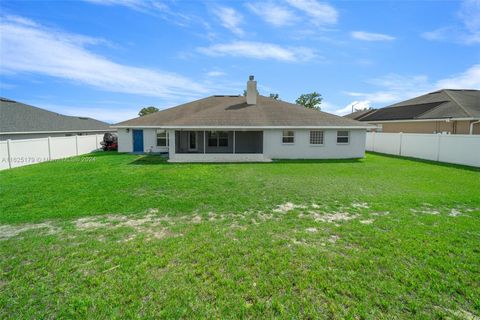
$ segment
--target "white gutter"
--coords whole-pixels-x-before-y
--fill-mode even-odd
[[[480,123],[480,120],[478,120],[470,123],[470,127],[469,134],[472,135],[473,133],[473,128],[474,124]]]
[[[399,122],[397,123],[406,122],[424,122],[443,121],[465,121],[480,120],[476,118],[441,118],[439,119],[414,119],[394,120],[385,120],[379,121],[381,120],[362,121],[362,122],[375,123],[392,123]]]
[[[376,128],[376,125],[352,126],[127,126],[124,125],[120,126],[111,126],[111,128],[116,128],[139,129],[145,128],[164,129],[233,129],[241,129],[245,130],[254,129],[363,129]]]
[[[40,134],[57,133],[68,133],[87,132],[97,132],[114,131],[114,127],[109,129],[87,130],[78,130],[58,131],[38,131],[18,132],[0,132],[0,135],[23,134],[35,134],[42,133]]]

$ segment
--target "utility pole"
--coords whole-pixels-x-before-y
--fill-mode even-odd
[[[352,105],[352,114],[354,111],[354,106],[360,103],[358,102],[354,103]]]

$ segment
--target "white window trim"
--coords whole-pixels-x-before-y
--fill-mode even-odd
[[[282,145],[291,145],[295,144],[295,131],[293,130],[282,130]],[[284,133],[286,131],[292,131],[293,133],[293,135],[291,136],[285,136]],[[286,138],[293,138],[293,142],[284,142],[283,139]]]
[[[323,147],[325,144],[325,131],[321,130],[310,130],[309,133],[309,145],[312,147]],[[311,132],[322,132],[322,143],[320,144],[312,144],[311,141]]]
[[[346,145],[350,144],[350,131],[348,130],[338,130],[337,133],[336,137],[336,141],[337,145]],[[347,134],[348,140],[348,142],[338,142],[338,136],[339,138],[338,133],[341,131],[345,131],[349,134]],[[346,136],[341,136],[344,137]]]
[[[165,148],[169,146],[169,135],[168,130],[161,129],[157,129],[155,133],[156,133],[156,147],[159,148]],[[165,133],[165,139],[166,141],[165,146],[160,146],[158,143],[158,137],[159,131],[164,131]]]

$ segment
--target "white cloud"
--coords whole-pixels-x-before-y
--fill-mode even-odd
[[[395,37],[389,35],[378,33],[374,33],[362,31],[355,31],[351,33],[351,36],[355,39],[365,41],[391,41],[395,39]]]
[[[170,98],[181,95],[196,95],[207,91],[203,86],[185,77],[172,73],[158,71],[116,63],[87,49],[85,46],[99,43],[98,39],[58,31],[46,28],[30,22],[22,22],[22,18],[18,17],[14,19],[3,16],[0,26],[0,57],[2,62],[1,73],[33,73],[71,80],[76,83],[89,85],[96,88],[108,91]]]
[[[427,40],[436,41],[446,40],[448,35],[453,31],[452,28],[444,27],[432,31],[424,32],[420,35]]]
[[[286,0],[288,4],[297,9],[301,11],[313,19],[312,22],[317,25],[326,25],[333,24],[337,23],[339,14],[337,10],[332,6],[326,3],[315,1],[317,0]]]
[[[342,116],[348,114],[353,112],[351,111],[365,110],[371,108],[371,102],[367,100],[362,100],[360,101],[354,101],[349,104],[343,108],[334,111],[335,114],[338,115]]]
[[[454,75],[448,78],[443,79],[436,82],[435,86],[438,88],[461,89],[480,89],[480,64],[474,65],[464,72]]]
[[[430,31],[421,33],[421,37],[427,40],[434,41],[444,41],[462,44],[467,45],[471,45],[480,43],[480,31],[476,32],[466,32],[462,27],[454,26],[447,27],[443,27]]]
[[[470,32],[474,33],[478,33],[480,30],[480,0],[467,0],[463,1],[460,9],[458,15],[460,19],[464,25]]]
[[[218,77],[225,76],[226,74],[225,72],[219,71],[209,71],[211,72],[207,72],[207,76],[210,77]]]
[[[240,26],[243,21],[243,16],[234,9],[227,7],[217,7],[213,12],[221,22],[222,26],[229,30],[238,36],[244,36],[244,30]]]
[[[267,60],[265,59],[272,59],[280,61],[294,62],[303,61],[307,61],[317,57],[313,50],[303,47],[283,47],[275,44],[260,42],[239,41],[235,41],[230,43],[220,44],[213,45],[209,47],[201,47],[196,50],[201,53],[212,56],[227,56],[242,57]]]
[[[471,45],[480,43],[480,0],[466,0],[462,2],[459,10],[456,15],[458,19],[458,23],[441,27],[431,31],[424,32],[420,35],[425,39],[433,41],[446,41],[463,44]]]
[[[146,13],[153,11],[164,11],[169,8],[163,3],[158,1],[140,0],[84,0],[84,1],[92,3],[99,5],[112,6],[122,6],[138,11]]]
[[[423,75],[407,76],[402,76],[393,74],[367,81],[372,85],[382,89],[370,92],[345,92],[348,96],[378,104],[379,108],[389,104],[398,102],[441,89],[480,89],[480,63],[472,66],[463,72],[435,81],[430,81],[427,76]]]
[[[151,16],[160,18],[178,26],[185,27],[191,26],[202,27],[208,31],[208,29],[205,24],[206,23],[202,17],[191,14],[185,13],[177,8],[173,7],[174,2],[170,1],[168,6],[165,2],[154,0],[83,0],[83,1],[97,5],[108,6],[118,6],[127,8]]]
[[[292,11],[285,7],[276,3],[270,2],[258,2],[254,3],[247,3],[246,6],[254,13],[260,17],[265,21],[270,24],[276,27],[286,26],[291,25],[297,20],[297,18]]]

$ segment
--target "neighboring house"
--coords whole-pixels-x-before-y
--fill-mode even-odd
[[[0,140],[13,139],[11,140],[25,139],[79,135],[102,134],[102,133],[115,131],[115,129],[110,128],[109,124],[94,119],[83,117],[67,116],[4,98],[0,98]]]
[[[278,100],[258,95],[256,83],[251,76],[247,84],[247,96],[212,96],[148,115],[119,123],[113,126],[118,129],[119,152],[168,152],[170,162],[233,161],[269,161],[273,159],[318,159],[359,158],[364,157],[366,129],[368,125],[352,120]]]
[[[344,117],[372,124],[377,126],[377,131],[388,132],[421,133],[477,134],[480,134],[480,90],[462,90],[444,89],[427,94],[383,108],[364,113],[359,112],[355,112]]]
[[[360,110],[356,110],[353,112],[344,116],[346,118],[352,119],[353,120],[357,120],[357,121],[369,114],[377,110],[377,109],[370,108],[368,109]]]

